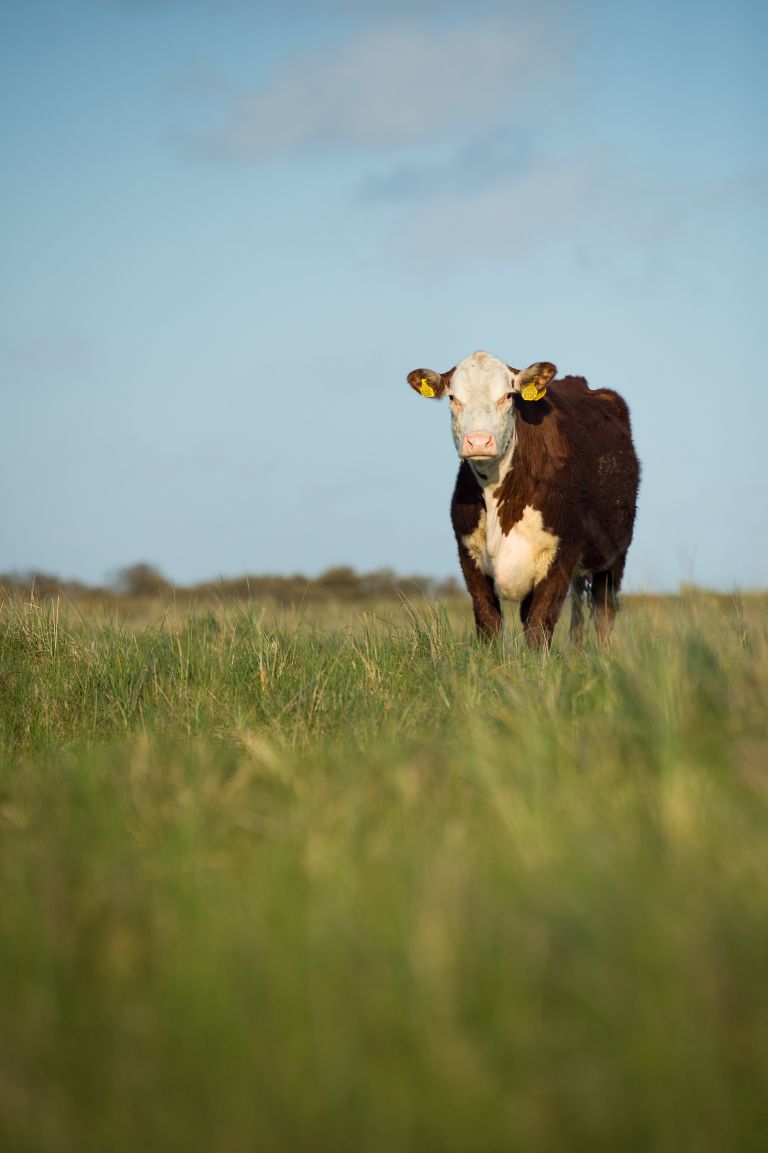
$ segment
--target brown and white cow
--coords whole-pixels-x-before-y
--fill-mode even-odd
[[[426,398],[449,398],[454,439],[461,461],[450,511],[462,570],[472,600],[478,633],[490,637],[502,628],[500,597],[520,602],[520,614],[530,645],[548,647],[569,588],[573,595],[571,635],[580,641],[583,627],[583,596],[590,586],[593,615],[599,639],[606,642],[615,616],[616,602],[635,519],[640,466],[632,442],[628,406],[616,392],[607,389],[591,390],[583,377],[568,376],[555,381],[555,365],[539,361],[521,372],[480,350],[444,373],[418,368],[407,375],[410,386]]]

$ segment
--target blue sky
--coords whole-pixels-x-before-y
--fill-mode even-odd
[[[333,564],[443,575],[458,572],[448,510],[456,464],[447,411],[414,395],[404,377],[416,365],[445,370],[479,346],[517,366],[544,358],[628,398],[644,471],[638,524],[627,573],[628,588],[673,589],[686,580],[728,589],[768,584],[766,430],[768,409],[760,356],[766,309],[766,7],[746,0],[500,3],[199,0],[4,0],[0,8],[0,461],[0,570],[37,568],[97,582],[119,566],[147,559],[179,583],[246,572],[319,572]]]

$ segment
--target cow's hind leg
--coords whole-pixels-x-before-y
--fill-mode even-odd
[[[570,586],[571,598],[570,639],[577,647],[582,647],[584,640],[584,609],[586,596],[588,589],[588,582],[586,577],[582,575],[573,578]]]
[[[617,595],[620,587],[625,565],[626,553],[611,568],[593,573],[591,585],[591,599],[592,613],[599,643],[604,647],[608,646],[617,610]]]

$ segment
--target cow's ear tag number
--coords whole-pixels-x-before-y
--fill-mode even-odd
[[[419,391],[424,398],[434,398],[435,394],[435,390],[430,386],[426,378],[422,377]]]

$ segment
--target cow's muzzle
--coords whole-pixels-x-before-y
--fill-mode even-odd
[[[481,431],[468,434],[464,437],[460,454],[461,458],[488,458],[497,456],[496,437],[491,433]]]

